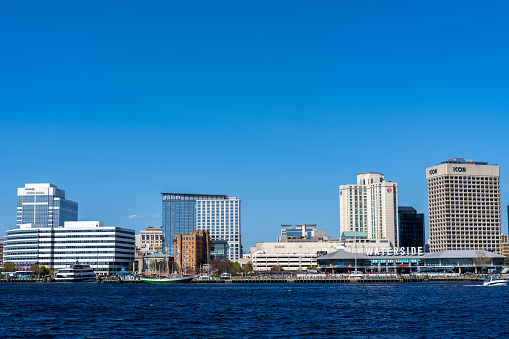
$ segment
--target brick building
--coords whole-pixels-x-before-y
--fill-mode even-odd
[[[195,274],[200,272],[200,267],[209,263],[210,257],[210,239],[209,232],[205,230],[194,230],[191,235],[187,235],[177,234],[174,239],[174,260],[179,272],[185,275]]]

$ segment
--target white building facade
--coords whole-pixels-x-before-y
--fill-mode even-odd
[[[365,232],[368,240],[381,241],[388,241],[391,246],[399,246],[398,204],[397,183],[391,182],[386,182],[383,174],[377,173],[362,173],[357,175],[357,184],[353,185],[339,185],[340,216],[340,231]]]
[[[120,271],[123,267],[127,269],[134,261],[135,239],[134,230],[111,226],[105,226],[99,221],[76,221],[74,222],[65,222],[64,227],[49,228],[34,224],[22,224],[19,228],[7,231],[4,246],[4,261],[14,263],[24,269],[34,264],[44,265],[48,268],[55,270],[77,262],[89,265],[99,274],[110,274]]]
[[[448,160],[426,169],[426,174],[428,194],[429,242],[431,252],[437,252],[443,250],[484,250],[501,254],[501,218],[500,195],[500,168],[496,165],[490,165],[486,162],[476,162],[458,158]]]
[[[238,261],[241,256],[240,221],[240,200],[235,197],[227,197],[226,199],[212,200],[196,200],[196,229],[209,231],[211,241],[218,240],[225,240],[227,243],[227,248],[226,259],[233,261]]]
[[[277,265],[282,267],[286,271],[292,271],[305,270],[312,266],[317,266],[317,257],[344,248],[339,241],[332,242],[269,242],[257,243],[255,247],[251,247],[250,251],[253,271],[270,271],[272,267]]]

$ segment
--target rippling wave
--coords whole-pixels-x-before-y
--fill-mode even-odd
[[[470,288],[481,284],[449,283],[310,284],[188,284],[184,285],[116,284],[0,283],[0,336],[7,338],[111,338],[140,337],[149,338],[162,336],[172,338],[266,338],[331,337],[354,338],[362,337],[389,338],[483,337],[488,338],[509,337],[509,327],[505,318],[509,307],[506,301],[509,296],[509,287]]]

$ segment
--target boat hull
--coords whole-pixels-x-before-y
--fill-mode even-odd
[[[489,280],[486,280],[483,284],[483,286],[507,286],[509,282],[509,280],[501,279],[497,279],[493,278]]]
[[[95,282],[95,277],[91,278],[55,278],[55,281],[58,282]]]
[[[507,286],[508,284],[508,282],[507,281],[504,281],[500,282],[489,282],[482,285],[486,286]]]
[[[150,278],[144,277],[140,280],[144,283],[160,284],[171,283],[190,283],[195,277],[196,276],[192,276],[188,277],[168,278]]]

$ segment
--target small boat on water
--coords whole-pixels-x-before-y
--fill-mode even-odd
[[[180,276],[160,277],[153,277],[145,276],[140,278],[140,280],[144,283],[189,283],[197,276],[188,276],[184,277]]]
[[[227,272],[224,272],[220,274],[220,279],[223,280],[230,280],[231,278],[231,274]]]
[[[498,279],[492,276],[491,275],[490,279],[486,279],[483,284],[483,286],[507,286],[509,282],[509,280],[503,279]]]
[[[60,282],[94,282],[96,278],[96,274],[90,266],[82,264],[76,263],[64,268],[59,269],[55,275],[55,281]]]
[[[364,277],[364,275],[362,271],[352,271],[349,275],[349,279],[363,279]]]

